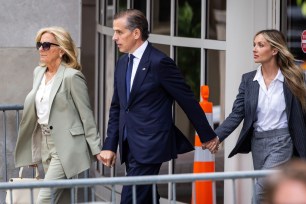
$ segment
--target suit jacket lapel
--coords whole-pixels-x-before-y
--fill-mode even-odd
[[[37,73],[36,73],[33,85],[33,89],[35,93],[36,93],[36,92],[38,89],[41,83],[41,81],[45,72],[46,72],[46,67],[41,67]]]
[[[34,73],[34,77],[31,97],[27,100],[29,100],[29,104],[34,104],[31,106],[33,106],[33,110],[35,111],[31,112],[33,115],[33,117],[37,117],[35,105],[35,99],[37,91],[41,83],[43,77],[46,70],[46,67],[41,67]]]
[[[120,69],[116,71],[117,77],[117,86],[118,95],[123,98],[123,103],[126,104],[127,104],[127,100],[126,85],[126,74],[128,62],[128,54],[126,54],[126,55],[118,64],[117,70],[118,69]]]
[[[50,93],[49,102],[49,108],[51,111],[51,107],[55,96],[62,82],[65,68],[63,65],[60,65],[59,69],[58,69],[56,74],[55,77],[52,88]]]
[[[293,97],[293,96],[291,92],[285,83],[284,81],[283,85],[284,95],[285,99],[286,107],[287,120],[289,121],[290,115],[291,111],[290,113]]]
[[[150,62],[149,58],[152,47],[151,44],[148,44],[148,45],[144,52],[137,69],[136,74],[134,79],[132,88],[130,94],[128,105],[131,103],[140,87],[141,87],[143,81],[147,73],[148,73]]]
[[[256,115],[257,117],[256,112],[258,103],[259,89],[260,87],[258,81],[253,81],[255,75],[251,77],[250,87],[249,90],[245,90],[249,92],[249,98],[250,96],[249,102],[250,100],[251,116],[253,117],[252,121],[256,120]],[[256,75],[256,72],[255,73]]]

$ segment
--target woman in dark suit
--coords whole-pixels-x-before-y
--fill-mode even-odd
[[[80,71],[81,67],[77,60],[77,50],[69,33],[62,28],[58,27],[47,27],[38,31],[36,38],[36,47],[40,55],[40,66],[36,67],[34,71],[34,75],[33,88],[25,99],[23,115],[20,126],[15,152],[15,163],[17,167],[32,165],[33,166],[42,163],[44,168],[45,174],[44,180],[66,179],[75,176],[90,167],[92,159],[96,159],[101,160],[100,154],[100,139],[98,135],[96,126],[89,100],[85,78]],[[39,193],[37,203],[51,203],[51,191],[47,188],[42,188]],[[54,193],[55,203],[69,203],[65,198],[71,198],[61,189],[55,189]]]
[[[232,111],[225,120],[215,131],[221,141],[206,146],[210,151],[214,152],[218,149],[218,144],[228,137],[237,127],[244,120],[242,129],[236,145],[228,157],[231,157],[238,153],[245,153],[252,152],[254,169],[257,170],[274,168],[288,161],[293,155],[299,157],[306,158],[306,128],[305,124],[306,102],[306,92],[303,69],[295,64],[294,58],[287,48],[285,39],[281,32],[274,30],[262,30],[255,35],[253,52],[254,56],[254,61],[261,64],[256,71],[249,72],[243,75],[238,94],[234,103]],[[256,184],[256,193],[257,203],[259,203],[263,193],[261,178]]]

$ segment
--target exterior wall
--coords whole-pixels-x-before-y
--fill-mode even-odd
[[[1,1],[0,12],[0,63],[0,104],[23,104],[25,96],[31,90],[33,77],[32,76],[34,68],[38,65],[39,58],[35,46],[35,36],[37,31],[43,27],[55,25],[64,27],[70,32],[78,48],[80,48],[81,44],[81,0],[45,0],[41,1],[31,0],[24,1],[20,0],[11,0],[9,1]],[[7,119],[8,123],[7,132],[8,177],[17,176],[17,171],[14,167],[13,153],[17,136],[15,128],[16,123],[15,118],[15,113],[7,113]],[[5,180],[4,169],[4,150],[3,117],[0,113],[0,147],[1,151],[0,164],[0,181]],[[0,204],[4,198],[4,194],[0,192]]]

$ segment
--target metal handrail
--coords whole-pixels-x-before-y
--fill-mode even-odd
[[[0,104],[0,111],[16,110],[23,110],[23,105],[19,104],[12,104],[14,105],[6,104]]]
[[[8,104],[1,104],[0,107],[0,111],[4,112],[3,113],[3,125],[4,143],[4,150],[3,148],[4,162],[5,167],[4,170],[4,177],[6,182],[8,180],[7,171],[7,159],[6,155],[7,151],[7,120],[6,111],[16,111],[16,133],[18,132],[19,126],[19,111],[23,110],[23,105],[17,104],[12,104],[14,105]]]
[[[33,189],[36,188],[70,188],[72,194],[75,187],[81,188],[79,187],[93,187],[98,185],[107,186],[111,186],[112,189],[111,200],[112,203],[116,203],[115,192],[115,185],[132,185],[133,192],[133,204],[136,204],[136,185],[141,185],[145,184],[153,186],[153,195],[156,195],[156,184],[162,184],[171,182],[174,194],[171,202],[176,203],[176,184],[181,183],[192,182],[193,187],[195,181],[202,181],[209,180],[214,181],[231,179],[233,182],[233,186],[235,190],[235,181],[238,179],[252,179],[253,191],[255,191],[255,179],[260,177],[264,177],[277,172],[276,170],[259,170],[255,171],[226,172],[207,173],[185,174],[162,175],[152,176],[142,176],[120,177],[109,177],[93,178],[81,179],[59,180],[39,182],[5,183],[0,183],[0,190],[31,189],[32,199],[33,203]],[[153,196],[153,203],[157,203],[156,197]],[[236,200],[236,195],[234,194],[233,199],[234,204]],[[75,203],[73,195],[70,203]],[[94,191],[92,188],[92,195],[94,195]],[[233,194],[235,192],[233,189]]]
[[[226,172],[204,173],[175,174],[169,175],[140,176],[118,177],[106,177],[96,178],[78,179],[74,179],[66,180],[68,179],[50,181],[38,182],[30,182],[14,183],[0,182],[0,189],[13,189],[36,188],[52,188],[56,187],[69,188],[77,186],[80,187],[99,185],[132,185],[155,184],[159,184],[171,182],[178,183],[184,183],[189,182],[209,180],[216,181],[220,180],[247,179],[255,179],[261,177],[265,177],[273,173],[277,173],[277,170],[256,170],[252,171]]]

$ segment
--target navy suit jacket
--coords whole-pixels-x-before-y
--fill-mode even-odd
[[[236,145],[228,157],[231,157],[238,153],[249,153],[251,150],[251,140],[253,133],[253,123],[257,120],[257,116],[256,112],[258,103],[259,85],[257,81],[253,81],[256,74],[256,70],[251,72],[247,73],[242,76],[242,80],[239,88],[239,92],[234,103],[232,111],[222,124],[215,130],[221,141],[225,139],[236,129],[244,118],[243,126],[241,131]],[[284,95],[286,106],[286,111],[288,123],[289,132],[293,142],[294,148],[294,155],[299,157],[306,158],[306,136],[305,113],[303,113],[300,102],[298,100],[291,92],[285,83],[283,83]]]
[[[185,82],[183,77],[172,59],[168,57],[163,53],[156,49],[149,43],[140,61],[133,83],[133,84],[128,102],[126,96],[126,87],[125,78],[128,59],[128,54],[124,55],[118,60],[114,75],[114,92],[110,109],[107,136],[104,142],[103,150],[109,150],[116,152],[118,144],[120,148],[120,157],[122,163],[123,134],[125,126],[127,131],[127,137],[130,151],[136,160],[141,163],[148,164],[161,163],[177,157],[177,154],[194,150],[193,146],[174,124],[172,116],[172,105],[175,100],[182,108],[194,126],[202,142],[208,141],[214,138],[216,135],[210,126],[203,111],[190,88]]]

